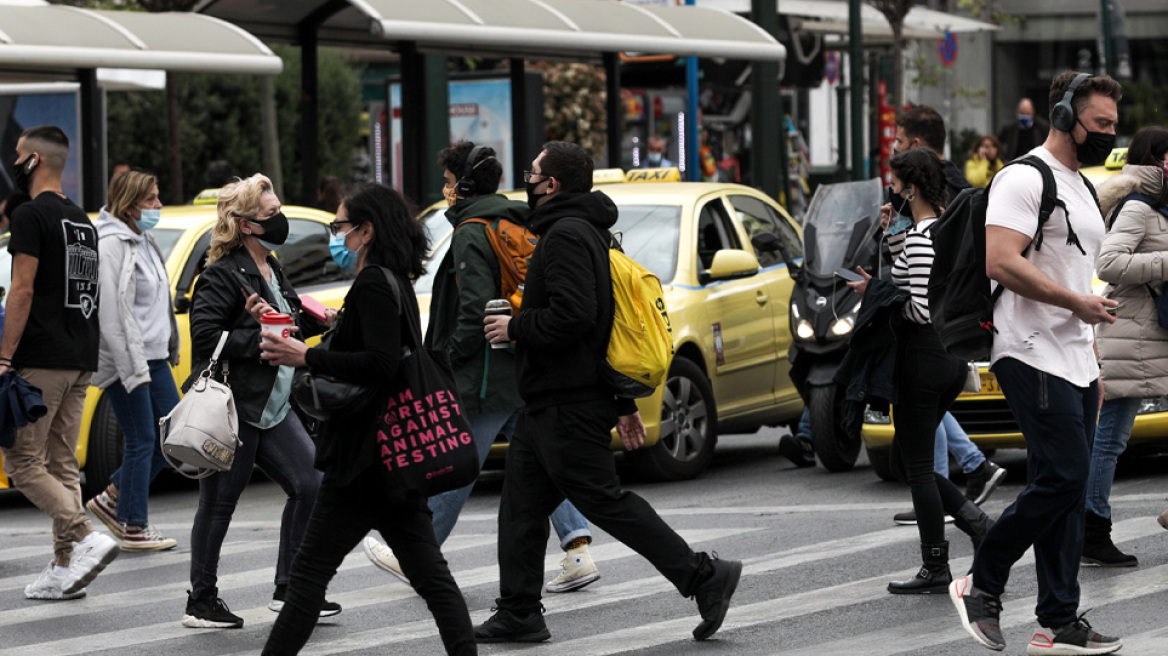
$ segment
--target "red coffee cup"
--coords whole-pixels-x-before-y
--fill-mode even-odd
[[[260,320],[261,330],[261,339],[265,341],[274,341],[273,337],[278,337],[282,339],[286,339],[290,337],[292,328],[294,324],[293,320],[290,315],[276,312],[268,312],[263,315]]]

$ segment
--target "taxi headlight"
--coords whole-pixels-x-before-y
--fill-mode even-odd
[[[866,406],[863,419],[864,423],[869,424],[888,425],[892,423],[889,415],[874,410]]]
[[[1140,405],[1137,411],[1137,415],[1168,412],[1168,397],[1162,396],[1158,397],[1141,399]]]
[[[814,330],[809,321],[800,319],[796,326],[796,336],[800,339],[807,341],[814,339]]]

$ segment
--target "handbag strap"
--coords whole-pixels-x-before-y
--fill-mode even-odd
[[[420,349],[423,342],[419,319],[415,313],[406,312],[400,285],[395,275],[388,268],[381,266],[377,266],[377,269],[381,271],[392,289],[397,306],[399,317],[404,314],[406,318],[413,342],[413,349]]]
[[[229,336],[229,331],[223,331],[215,348],[208,364],[202,375],[208,377],[212,375],[221,355],[223,349]],[[223,375],[223,381],[226,385],[229,372],[228,362],[224,362],[222,367]]]

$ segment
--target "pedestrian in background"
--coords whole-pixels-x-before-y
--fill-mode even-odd
[[[1157,299],[1168,277],[1168,215],[1168,187],[1165,183],[1165,161],[1168,156],[1168,129],[1151,125],[1137,132],[1128,148],[1127,163],[1120,174],[1105,181],[1098,190],[1101,209],[1110,227],[1095,264],[1098,277],[1111,284],[1103,295],[1122,304],[1114,323],[1097,324],[1096,335],[1104,394],[1091,454],[1091,464],[1087,487],[1082,563],[1110,567],[1137,567],[1138,557],[1121,552],[1111,540],[1112,516],[1109,498],[1118,456],[1124,451],[1143,398],[1155,398],[1168,394],[1168,331],[1157,323]],[[1140,194],[1147,200],[1127,199],[1129,194]]]
[[[1041,145],[1046,141],[1050,126],[1047,121],[1037,116],[1032,100],[1024,97],[1020,99],[1016,109],[1016,115],[1014,119],[1002,127],[998,134],[998,138],[1002,148],[1001,154],[1004,161],[1008,161],[1029,153],[1032,149]]]
[[[95,225],[98,235],[101,299],[99,314],[102,329],[98,369],[91,383],[105,392],[124,435],[124,454],[121,466],[111,475],[108,487],[86,505],[121,541],[124,550],[137,551],[165,550],[177,546],[177,540],[164,536],[148,520],[148,496],[150,484],[167,465],[159,438],[159,420],[170,413],[180,398],[170,367],[179,363],[179,336],[169,282],[161,252],[150,231],[159,221],[161,206],[156,176],[130,170],[115,175],[110,184],[107,205],[101,209]]]
[[[993,135],[984,135],[976,142],[970,152],[964,168],[965,176],[972,186],[982,188],[986,187],[995,174],[1005,165],[1000,157],[1001,146],[997,137]]]
[[[207,266],[194,288],[190,316],[193,367],[188,386],[206,367],[224,330],[229,332],[216,374],[230,383],[239,417],[239,444],[231,468],[200,480],[199,504],[191,532],[191,586],[182,625],[191,628],[241,628],[243,623],[218,596],[217,575],[221,548],[237,503],[256,465],[275,481],[288,497],[281,522],[274,597],[268,607],[278,612],[283,605],[290,571],[318,494],[321,476],[314,468],[315,447],[289,402],[293,367],[271,365],[260,358],[260,318],[269,311],[289,315],[298,329],[294,333],[298,340],[320,334],[327,325],[300,311],[301,301],[271,251],[285,243],[290,227],[268,177],[258,174],[225,186],[218,196],[217,221],[212,233]],[[329,616],[340,612],[340,606],[329,601],[320,612]]]
[[[478,652],[466,603],[440,550],[425,498],[386,492],[377,455],[377,414],[384,411],[390,389],[389,383],[397,378],[403,347],[418,349],[409,326],[421,323],[412,281],[425,272],[424,263],[429,251],[425,231],[399,193],[382,185],[371,185],[342,201],[331,229],[346,250],[355,255],[356,277],[344,300],[343,318],[327,349],[309,348],[300,340],[286,339],[263,343],[263,357],[268,363],[291,367],[307,367],[310,371],[361,385],[385,388],[364,408],[326,423],[316,465],[325,472],[323,487],[293,568],[286,601],[263,650],[266,656],[297,654],[305,644],[324,609],[326,588],[348,553],[375,527],[400,557],[400,567],[417,592],[424,598],[438,626],[447,655],[472,656]],[[347,267],[348,258],[337,263]]]

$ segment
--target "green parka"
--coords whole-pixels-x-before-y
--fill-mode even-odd
[[[477,414],[515,410],[523,404],[518,392],[513,349],[490,349],[484,335],[483,322],[487,301],[501,297],[501,284],[497,258],[486,233],[487,226],[476,223],[461,225],[470,218],[492,219],[503,218],[522,225],[529,210],[526,203],[510,200],[498,193],[461,200],[445,212],[454,227],[451,246],[435,272],[428,326],[425,339],[426,346],[447,351],[454,370],[463,404],[469,414]]]

